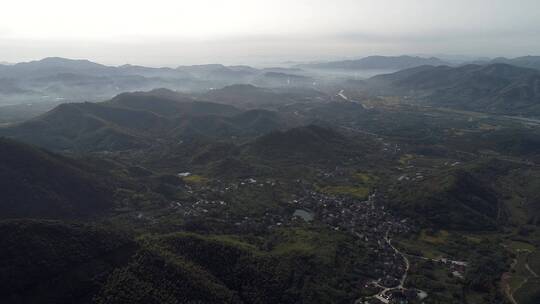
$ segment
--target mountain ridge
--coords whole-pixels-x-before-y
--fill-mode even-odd
[[[376,76],[366,81],[369,89],[384,94],[393,94],[409,95],[428,104],[477,111],[511,115],[540,115],[540,71],[501,63],[486,65],[477,65],[471,64],[457,67],[441,66],[424,66],[405,70],[390,74]]]
[[[448,63],[435,57],[426,58],[422,57],[402,55],[403,56],[380,56],[370,56],[354,60],[335,61],[323,63],[307,64],[299,65],[296,67],[305,68],[332,69],[359,70],[365,69],[368,70],[400,70],[423,65],[447,65]]]

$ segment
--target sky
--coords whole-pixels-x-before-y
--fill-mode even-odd
[[[206,63],[247,64],[271,64],[290,61],[310,61],[355,58],[369,55],[432,54],[455,54],[492,57],[505,56],[540,55],[540,0],[151,0],[47,0],[1,0],[0,5],[0,62],[21,62],[53,56],[93,60],[104,64],[119,65],[127,63],[154,66],[171,66]]]

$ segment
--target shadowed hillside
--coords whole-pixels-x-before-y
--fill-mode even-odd
[[[32,147],[4,139],[0,139],[0,190],[3,198],[0,202],[0,218],[32,217],[43,218],[75,218],[90,217],[104,212],[113,206],[113,191],[106,180],[93,174],[82,163]]]
[[[9,221],[0,221],[0,245],[1,249],[0,254],[0,302],[8,303],[92,303],[92,299],[100,289],[108,275],[116,268],[125,264],[135,249],[134,243],[126,238],[102,229],[98,229],[84,225],[67,224],[51,221],[11,220]]]
[[[195,101],[172,91],[162,89],[149,92],[125,93],[118,96],[109,101],[98,103],[81,103],[63,104],[48,112],[36,118],[8,128],[0,129],[0,135],[7,136],[55,150],[78,150],[83,151],[122,150],[147,147],[153,144],[157,140],[166,138],[169,131],[173,130],[179,124],[174,120],[187,121],[191,118],[210,115],[227,116],[238,113],[238,110],[231,106],[213,103]]]

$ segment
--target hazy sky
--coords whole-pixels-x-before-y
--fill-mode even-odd
[[[175,65],[212,62],[235,63],[271,63],[288,60],[311,60],[356,57],[375,54],[394,55],[399,54],[440,53],[494,56],[516,56],[540,53],[540,0],[150,0],[1,0],[0,5],[0,61],[18,62],[52,56],[89,59],[109,64]]]

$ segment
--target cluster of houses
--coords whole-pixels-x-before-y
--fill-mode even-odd
[[[187,217],[201,217],[213,215],[229,222],[233,225],[236,232],[262,232],[285,226],[293,226],[300,222],[308,223],[314,221],[326,224],[333,229],[346,232],[355,236],[370,253],[374,257],[369,276],[362,276],[358,283],[359,288],[373,291],[373,296],[361,298],[358,303],[416,303],[423,297],[428,296],[425,292],[414,289],[408,289],[403,286],[409,269],[409,260],[391,244],[391,237],[408,233],[414,228],[409,221],[395,216],[385,208],[382,197],[372,193],[366,201],[347,196],[333,195],[320,192],[307,182],[299,180],[289,186],[296,191],[285,204],[286,206],[280,210],[268,210],[259,216],[230,216],[229,203],[222,199],[229,194],[235,195],[240,191],[277,191],[282,182],[273,179],[261,180],[247,178],[231,182],[214,181],[210,184],[186,186],[192,195],[190,201],[171,202],[173,210]],[[456,277],[462,276],[467,263],[441,259],[436,262],[448,265]],[[290,213],[282,212],[290,209]]]

